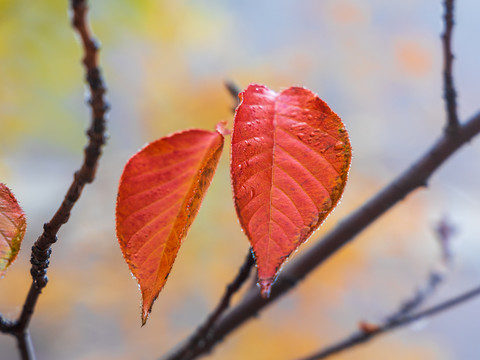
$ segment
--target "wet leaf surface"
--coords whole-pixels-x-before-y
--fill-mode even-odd
[[[259,283],[264,297],[268,297],[271,286],[281,267],[292,252],[316,230],[338,202],[344,189],[351,158],[351,148],[346,130],[340,118],[316,95],[305,88],[291,87],[278,94],[261,85],[251,85],[241,94],[242,100],[236,112],[232,137],[231,174],[236,210],[242,227],[249,239],[255,254]]]

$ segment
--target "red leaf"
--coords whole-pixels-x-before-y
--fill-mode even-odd
[[[140,286],[143,300],[142,309],[142,325],[146,322],[154,301],[165,284],[182,241],[186,234],[198,211],[205,193],[212,179],[222,151],[224,139],[222,130],[219,126],[217,132],[189,130],[171,135],[150,143],[133,156],[126,164],[120,182],[116,210],[116,225],[117,235],[124,257]]]
[[[268,297],[271,286],[280,268],[290,254],[316,230],[338,202],[344,189],[351,158],[351,150],[347,132],[339,117],[316,95],[305,88],[291,87],[278,94],[261,85],[250,85],[241,95],[242,101],[236,111],[232,139],[231,174],[236,210],[242,227],[249,239],[255,255],[262,296]]]
[[[15,259],[20,249],[20,246],[26,231],[26,220],[25,215],[11,191],[4,184],[0,183],[0,277],[3,276],[7,268]]]

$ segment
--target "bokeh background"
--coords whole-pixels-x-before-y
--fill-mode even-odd
[[[165,353],[192,331],[210,311],[244,259],[249,245],[237,222],[230,190],[228,144],[205,202],[179,254],[169,281],[155,304],[147,326],[140,328],[140,293],[123,260],[114,232],[114,207],[118,180],[126,160],[147,142],[178,130],[194,127],[211,129],[222,119],[232,124],[231,100],[222,83],[230,78],[243,88],[254,81],[278,90],[294,85],[304,85],[319,94],[345,120],[355,154],[342,203],[300,251],[304,251],[335,224],[400,173],[440,135],[445,123],[441,76],[442,1],[424,0],[262,0],[180,0],[116,1],[91,1],[91,22],[102,44],[101,61],[110,92],[109,137],[94,185],[88,186],[54,247],[48,285],[42,294],[30,329],[39,359],[154,359]],[[444,216],[455,225],[454,264],[445,284],[429,303],[435,303],[477,284],[480,271],[480,185],[480,142],[478,138],[456,154],[433,177],[427,190],[417,190],[291,292],[223,342],[209,358],[214,359],[289,359],[308,354],[352,332],[360,320],[377,321],[392,312],[424,282],[430,270],[439,265],[441,254],[433,229]],[[0,180],[12,188],[28,216],[28,229],[19,258],[0,281],[0,312],[12,318],[18,315],[30,284],[29,267],[30,247],[59,204],[81,159],[89,117],[79,43],[70,27],[66,1],[0,0]],[[480,298],[428,321],[422,321],[336,357],[340,359],[479,359]],[[465,120],[479,109],[480,2],[473,0],[458,1],[454,39],[455,75],[461,118]],[[13,337],[0,336],[0,359],[16,359],[18,355]]]

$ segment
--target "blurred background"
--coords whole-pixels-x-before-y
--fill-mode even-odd
[[[63,227],[54,248],[48,275],[50,282],[41,296],[30,329],[39,359],[156,359],[193,331],[215,304],[247,255],[248,243],[239,226],[231,199],[228,142],[206,200],[182,247],[167,284],[155,304],[147,326],[140,328],[140,293],[124,262],[115,236],[114,213],[117,184],[125,161],[146,143],[178,130],[194,127],[211,129],[222,119],[232,124],[232,100],[222,82],[233,79],[242,89],[250,83],[262,83],[277,91],[293,85],[306,86],[321,96],[344,121],[350,133],[354,157],[343,201],[303,248],[302,253],[344,217],[389,182],[432,144],[444,129],[445,121],[441,76],[442,1],[424,0],[302,0],[120,1],[91,1],[90,15],[95,33],[102,43],[101,62],[109,90],[109,138],[94,184],[87,186],[67,225]],[[433,304],[478,284],[480,269],[480,229],[477,224],[480,213],[480,139],[476,139],[452,157],[430,181],[428,189],[416,191],[353,241],[290,293],[225,340],[209,358],[214,359],[292,359],[310,353],[354,331],[359,321],[381,321],[426,282],[427,274],[441,263],[441,251],[433,229],[444,217],[457,228],[452,245],[455,262],[443,286],[427,304]],[[12,319],[18,315],[30,284],[29,265],[30,249],[46,221],[53,215],[81,162],[89,118],[79,42],[70,27],[66,1],[39,2],[0,0],[0,181],[10,186],[28,216],[28,230],[18,259],[0,282],[0,312]],[[340,359],[479,359],[478,343],[480,298],[435,318],[404,328],[336,357]],[[457,2],[454,40],[455,76],[461,120],[465,120],[479,110],[479,1],[468,0]],[[15,340],[8,336],[0,336],[0,359],[18,358]]]

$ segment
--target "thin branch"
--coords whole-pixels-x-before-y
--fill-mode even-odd
[[[17,343],[21,357],[22,360],[35,360],[36,358],[33,345],[31,339],[30,334],[31,333],[27,330],[17,335]]]
[[[238,327],[261,311],[290,290],[307,275],[319,266],[395,205],[416,189],[425,186],[431,176],[447,159],[461,147],[467,143],[480,132],[480,112],[466,123],[460,126],[455,134],[443,134],[431,148],[408,169],[368,201],[340,222],[332,231],[317,241],[314,246],[299,256],[288,264],[278,278],[272,289],[271,298],[263,299],[257,289],[253,289],[246,294],[242,301],[232,308],[220,319],[212,330],[204,346],[205,349],[210,349]]]
[[[27,330],[39,296],[48,281],[46,274],[49,263],[49,259],[51,252],[51,245],[57,241],[57,234],[62,225],[68,222],[72,208],[79,198],[85,185],[92,182],[95,176],[98,160],[101,154],[102,147],[105,143],[105,116],[109,107],[104,98],[106,88],[98,64],[98,45],[91,32],[86,19],[88,8],[85,0],[71,0],[71,7],[73,15],[72,25],[81,37],[84,53],[83,63],[86,71],[86,80],[89,86],[91,114],[92,121],[87,133],[89,141],[84,151],[84,160],[82,166],[74,175],[74,179],[62,203],[50,221],[44,225],[44,231],[36,241],[32,248],[31,261],[32,265],[31,272],[33,281],[26,299],[19,319],[13,322],[3,321],[7,324],[5,331],[16,336],[22,356],[26,359],[32,359],[31,351],[27,347],[32,347]]]
[[[44,231],[34,244],[31,257],[32,267],[31,271],[33,282],[21,315],[18,326],[22,328],[27,328],[38,297],[48,280],[46,276],[46,270],[49,264],[49,259],[51,252],[51,245],[57,241],[57,234],[61,226],[68,221],[72,208],[80,196],[84,186],[94,180],[98,160],[101,154],[101,149],[105,142],[105,116],[108,106],[104,98],[106,90],[98,64],[98,46],[96,41],[92,36],[86,18],[88,8],[85,1],[79,0],[72,0],[71,5],[73,12],[72,25],[81,37],[85,53],[83,61],[86,72],[86,79],[90,89],[90,104],[92,112],[92,124],[87,133],[90,140],[85,149],[84,161],[80,169],[75,173],[73,181],[61,205],[50,221],[44,225]]]
[[[326,348],[317,354],[301,359],[303,360],[313,360],[324,359],[331,355],[335,354],[359,344],[366,342],[379,335],[422,319],[433,316],[450,309],[480,295],[480,287],[476,287],[476,288],[439,304],[424,311],[388,322],[381,326],[372,328],[368,331],[362,330],[356,332],[346,339]]]
[[[184,345],[173,354],[167,357],[168,360],[185,360],[195,358],[199,352],[207,351],[209,350],[203,349],[203,347],[211,329],[220,317],[228,308],[232,297],[241,287],[248,278],[251,270],[254,264],[254,259],[250,248],[243,264],[234,280],[228,285],[223,296],[214,311],[209,315],[204,323],[200,326],[198,328],[196,332],[190,339],[186,341]]]
[[[443,53],[444,65],[443,69],[444,91],[444,97],[447,114],[447,126],[446,128],[447,132],[456,131],[459,125],[457,110],[456,98],[457,94],[454,85],[452,71],[452,66],[454,57],[452,52],[451,43],[454,21],[454,0],[444,0],[444,9],[445,7],[444,19],[445,29],[442,35]]]
[[[416,291],[412,298],[406,300],[394,314],[388,316],[385,321],[387,323],[394,322],[410,314],[417,309],[429,298],[433,295],[440,284],[444,281],[446,271],[441,269],[446,267],[448,270],[451,266],[452,256],[450,249],[450,244],[454,234],[453,227],[446,218],[443,218],[435,228],[435,233],[438,239],[440,247],[442,251],[441,264],[444,265],[430,272],[426,282],[421,288]],[[446,253],[448,253],[448,257],[446,257]]]
[[[414,310],[419,308],[435,291],[438,287],[444,280],[444,275],[438,271],[432,271],[429,275],[427,279],[426,284],[416,292],[412,298],[405,301],[395,313],[387,317],[386,323],[394,322],[412,313]]]

